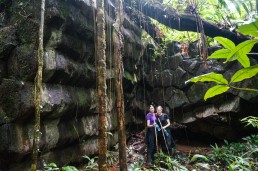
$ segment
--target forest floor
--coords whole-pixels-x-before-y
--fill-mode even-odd
[[[136,169],[132,169],[134,164],[139,161],[136,160],[143,160],[144,164],[139,164],[139,168],[141,166],[140,170],[147,170],[148,166],[146,166],[146,144],[144,143],[144,139],[145,135],[143,131],[131,135],[129,138],[128,143],[129,154],[128,159],[129,170],[134,170]],[[186,140],[176,140],[176,144],[175,151],[173,155],[182,156],[182,158],[186,159],[186,160],[190,158],[194,155],[197,154],[203,155],[207,155],[212,153],[212,149],[210,145],[206,143],[200,141],[196,141],[190,140],[192,141]],[[190,171],[194,168],[190,162],[191,161],[186,161],[186,166]]]
[[[198,136],[190,134],[190,139],[186,134],[185,138],[181,138],[175,139],[176,146],[175,146],[173,154],[169,156],[162,153],[156,153],[155,158],[156,159],[153,166],[146,165],[146,145],[144,141],[145,137],[145,131],[130,133],[127,140],[127,160],[128,171],[169,171],[173,170],[182,171],[205,171],[209,170],[214,171],[241,170],[252,171],[258,171],[258,148],[257,144],[258,140],[258,135],[250,135],[241,139],[236,142],[229,142],[226,140],[222,141],[208,137]],[[118,157],[118,144],[113,148],[108,150],[107,157],[107,163],[109,167],[109,171],[120,171]],[[81,171],[94,170],[98,170],[97,157],[92,158],[88,158],[88,164],[79,169]]]

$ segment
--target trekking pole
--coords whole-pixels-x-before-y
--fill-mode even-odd
[[[156,124],[154,128],[155,130],[155,134],[156,146],[156,150],[158,153],[158,146],[157,135]]]
[[[166,147],[169,155],[170,155],[170,154],[167,144],[166,139],[164,133],[164,131],[161,127],[162,133]],[[158,120],[162,128],[162,125],[159,118],[158,119]]]

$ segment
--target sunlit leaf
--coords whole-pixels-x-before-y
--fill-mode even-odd
[[[235,48],[235,44],[230,40],[226,38],[218,36],[218,37],[213,38],[226,48],[231,50]]]
[[[66,167],[62,167],[62,171],[78,171],[78,169],[76,167],[72,166],[64,166]]]
[[[239,5],[238,2],[237,2],[234,0],[230,0],[233,5],[234,5],[240,16],[241,16],[241,10]]]
[[[128,80],[129,80],[133,83],[137,82],[137,79],[135,74],[133,75],[131,74],[127,71],[124,72],[124,77]],[[156,51],[155,50],[155,52],[156,52]]]
[[[58,166],[54,163],[49,163],[48,166],[52,167],[56,167]]]
[[[206,156],[198,154],[196,154],[191,158],[190,162],[193,162],[197,160],[197,159],[201,159],[205,161],[208,161],[208,158]]]
[[[224,8],[228,9],[228,6],[224,0],[218,0],[222,7],[226,7]]]
[[[211,87],[213,88],[208,89],[206,93],[205,92],[204,100],[206,101],[207,99],[223,93],[227,91],[230,87],[223,85],[217,85],[215,86]]]
[[[258,40],[249,40],[245,41],[237,45],[228,56],[227,61],[232,61],[236,60],[239,56],[246,54],[250,52],[254,45],[254,44],[258,43]]]
[[[251,1],[248,1],[250,9],[250,11],[253,11],[255,8],[254,9],[253,5]]]
[[[106,132],[107,135],[113,136],[114,135],[110,132]]]
[[[211,54],[208,58],[209,59],[215,59],[224,58],[228,58],[226,57],[230,54],[231,50],[227,49],[222,49],[218,50]]]
[[[258,37],[258,20],[254,22],[251,22],[253,23],[243,25],[239,27],[238,31],[245,35],[250,35],[256,37]]]
[[[230,83],[242,81],[242,80],[250,78],[256,75],[257,73],[258,75],[258,64],[247,68],[244,68],[236,72],[231,78]]]
[[[245,10],[248,15],[250,11],[249,10],[246,4],[247,3],[242,2],[242,5]]]
[[[222,74],[217,74],[213,72],[206,74],[195,77],[192,78],[186,81],[186,83],[191,82],[215,82],[219,84],[228,84],[228,81],[224,78]]]
[[[229,171],[234,171],[235,170],[232,163],[231,165],[230,163],[229,167]]]
[[[237,59],[241,64],[244,68],[250,67],[250,60],[246,54],[242,54],[244,55],[239,55],[239,57]]]
[[[205,169],[210,170],[210,167],[208,163],[196,163],[195,165],[198,167],[204,168]]]

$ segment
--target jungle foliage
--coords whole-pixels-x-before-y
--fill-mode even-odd
[[[222,145],[216,145],[218,144],[211,145],[211,150],[206,154],[199,154],[201,148],[196,147],[194,151],[190,151],[188,155],[180,152],[175,149],[175,152],[172,157],[167,155],[162,152],[155,154],[155,165],[151,168],[145,168],[145,160],[143,155],[139,155],[132,161],[128,165],[128,170],[133,171],[139,171],[143,170],[148,171],[165,171],[169,170],[178,171],[188,171],[211,170],[222,171],[226,170],[231,171],[239,170],[246,171],[252,171],[258,169],[258,135],[251,135],[243,138],[238,142],[228,142],[226,139]],[[44,168],[39,171],[67,171],[88,170],[98,170],[97,157],[92,157],[84,156],[85,159],[87,159],[88,163],[80,169],[78,169],[73,166],[65,166],[60,168],[54,163],[44,164]],[[117,151],[115,155],[110,155],[107,161],[111,163],[110,171],[115,170],[113,166],[118,162],[118,155]],[[131,154],[130,149],[126,149],[129,156]]]
[[[258,92],[258,89],[252,88],[243,88],[235,86],[234,84],[253,77],[258,74],[258,64],[250,66],[250,60],[247,55],[252,49],[255,44],[258,43],[258,40],[256,39],[244,41],[236,46],[232,41],[226,38],[220,37],[216,37],[215,40],[217,40],[224,48],[216,51],[209,56],[208,59],[225,59],[224,63],[237,60],[243,67],[243,68],[239,70],[231,77],[229,81],[221,74],[218,74],[213,72],[195,77],[185,82],[187,83],[190,82],[214,82],[216,85],[208,89],[204,97],[205,100],[228,91],[231,88],[239,90],[248,91],[253,91]],[[243,31],[245,34],[249,34],[252,36],[256,36],[257,28],[255,32],[253,27],[256,27],[257,21],[254,22],[247,25],[249,26],[244,25],[239,28],[239,31]]]
[[[211,145],[211,150],[206,154],[199,154],[200,150],[197,146],[194,151],[190,151],[188,155],[178,152],[175,153],[173,157],[171,157],[161,152],[156,154],[155,164],[153,168],[145,168],[143,160],[136,160],[136,162],[131,165],[130,169],[133,171],[139,171],[144,169],[150,171],[165,171],[169,170],[178,171],[188,171],[211,170],[222,171],[226,170],[233,171],[237,170],[248,171],[258,170],[258,163],[257,159],[258,155],[258,144],[257,146],[258,139],[258,135],[251,135],[242,139],[241,142],[229,142],[226,140],[224,140],[224,144],[219,146],[217,144]]]
[[[175,9],[177,14],[193,14],[213,23],[217,25],[222,28],[227,28],[231,31],[235,30],[240,26],[254,21],[257,19],[256,10],[256,1],[252,0],[209,0],[205,1],[193,0],[180,0],[176,1],[168,0],[164,0],[163,5],[170,9]],[[163,37],[162,37],[164,41],[192,42],[200,40],[200,33],[196,32],[184,31],[178,31],[165,26],[161,24],[155,20],[152,20],[162,33]],[[214,45],[213,39],[208,38],[207,44]]]

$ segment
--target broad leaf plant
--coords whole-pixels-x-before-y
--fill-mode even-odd
[[[226,92],[231,88],[239,90],[252,91],[258,92],[258,89],[244,88],[234,86],[233,83],[241,82],[242,81],[253,77],[258,74],[258,64],[250,66],[250,60],[247,55],[251,50],[256,43],[258,43],[258,39],[248,40],[241,43],[236,46],[232,41],[226,38],[222,37],[215,37],[214,39],[220,43],[224,48],[216,51],[209,56],[208,59],[225,59],[224,63],[237,60],[243,67],[243,68],[234,73],[232,77],[228,81],[222,74],[218,74],[213,72],[195,77],[188,80],[186,83],[191,82],[213,82],[217,84],[206,91],[204,97],[205,102],[207,99]],[[246,25],[241,26],[239,29],[240,32],[246,35],[250,35],[255,37],[258,36],[258,20],[254,22]]]

